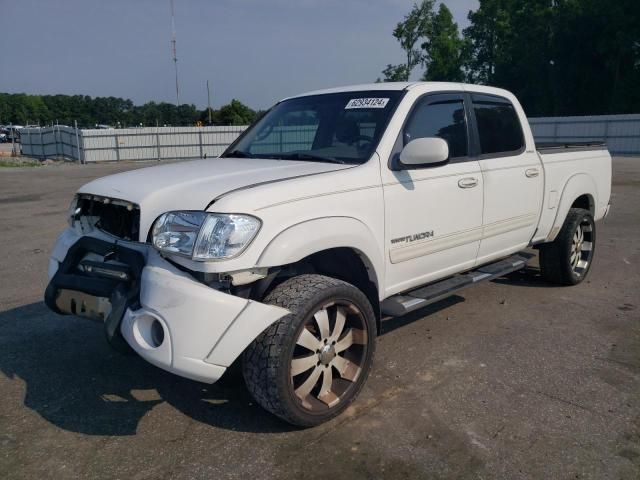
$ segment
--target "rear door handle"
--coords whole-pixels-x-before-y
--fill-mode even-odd
[[[476,178],[471,177],[467,178],[459,179],[458,184],[459,187],[464,189],[468,188],[472,188],[478,185],[478,181]]]
[[[531,178],[537,177],[539,174],[539,170],[536,168],[530,168],[532,169],[527,169],[525,172],[526,177]]]

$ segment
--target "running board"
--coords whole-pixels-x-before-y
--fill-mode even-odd
[[[385,299],[381,304],[382,314],[389,316],[400,316],[421,308],[448,297],[465,288],[483,281],[492,280],[525,267],[530,259],[536,255],[522,252],[494,263],[488,264],[466,273],[457,275],[411,291]]]

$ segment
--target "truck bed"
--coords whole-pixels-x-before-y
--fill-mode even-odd
[[[537,143],[536,148],[544,170],[545,181],[543,206],[537,231],[532,243],[552,241],[557,234],[574,200],[581,196],[581,192],[591,192],[582,197],[579,207],[591,210],[596,221],[600,219],[607,213],[610,194],[611,176],[611,157],[604,142]]]
[[[536,142],[535,146],[537,151],[541,154],[545,154],[562,153],[570,151],[598,150],[607,148],[606,143],[599,141],[591,141],[587,142]]]

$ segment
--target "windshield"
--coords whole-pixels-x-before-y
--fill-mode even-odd
[[[404,91],[383,91],[375,90],[334,93],[294,98],[279,103],[229,147],[222,156],[227,157],[267,158],[345,163],[363,163],[369,159],[374,151],[401,96]]]

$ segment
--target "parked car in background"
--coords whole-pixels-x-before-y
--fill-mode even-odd
[[[2,131],[6,136],[8,142],[15,141],[16,143],[20,142],[20,131],[25,127],[20,125],[11,125],[7,126],[5,125]]]
[[[95,180],[80,188],[69,209],[69,227],[59,236],[50,259],[45,303],[55,312],[93,318],[103,322],[108,341],[117,348],[131,348],[147,361],[176,374],[206,383],[215,383],[238,358],[249,390],[260,406],[287,421],[301,426],[314,426],[340,414],[357,396],[369,375],[382,316],[402,316],[482,281],[491,280],[525,267],[532,255],[523,251],[531,246],[538,249],[542,277],[559,285],[575,285],[585,280],[593,261],[596,243],[596,222],[608,215],[611,186],[611,157],[604,144],[536,145],[526,117],[516,97],[503,89],[451,83],[382,83],[314,92],[282,100],[246,131],[219,158],[140,169]]]

